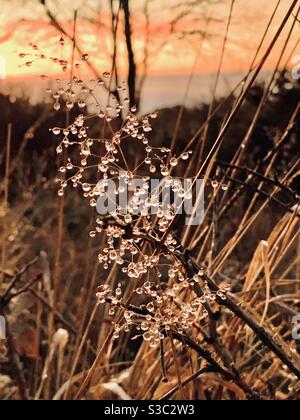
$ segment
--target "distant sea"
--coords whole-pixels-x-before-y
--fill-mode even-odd
[[[196,107],[203,103],[209,103],[212,98],[212,93],[215,80],[215,74],[195,74],[186,96],[186,92],[189,81],[189,75],[152,76],[147,78],[143,90],[141,104],[141,113],[144,114],[155,110],[183,104],[188,107]],[[40,81],[16,82],[9,82],[6,80],[0,80],[0,93],[8,94],[14,97],[24,96],[30,99],[30,103],[40,103],[45,97],[44,91],[45,89],[45,82]],[[222,97],[230,93],[243,78],[245,73],[222,73],[219,80],[217,96]],[[260,77],[260,80],[264,79],[270,72],[263,72]]]
[[[178,76],[169,76],[149,77],[145,84],[142,97],[141,108],[142,112],[148,112],[160,108],[171,107],[184,104],[188,107],[196,107],[204,103],[211,103],[216,75],[214,74],[196,74],[193,78],[186,96],[187,87],[189,83],[189,76],[184,75]],[[219,79],[217,91],[217,97],[223,97],[229,94],[239,83],[245,77],[246,73],[238,72],[240,73],[222,73]],[[260,74],[259,81],[265,80],[270,73],[268,70]]]

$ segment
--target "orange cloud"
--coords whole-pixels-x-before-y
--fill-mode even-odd
[[[17,55],[21,52],[32,52],[28,46],[30,41],[39,45],[43,54],[50,56],[60,54],[60,47],[58,43],[59,34],[56,28],[50,24],[49,20],[26,19],[18,21],[12,21],[3,26],[0,35],[0,54],[5,60],[8,79],[23,79],[47,72],[51,76],[56,76],[58,72],[58,66],[48,62],[47,64],[38,62],[29,68],[24,66],[20,67],[21,61]],[[170,34],[170,26],[165,14],[162,20],[158,15],[150,22],[149,75],[188,74],[193,67],[200,38],[178,39],[177,32]],[[233,72],[243,70],[248,68],[273,8],[270,1],[266,2],[265,11],[258,8],[264,0],[259,1],[253,0],[254,10],[251,16],[237,7],[234,14],[223,63],[222,70]],[[100,16],[96,16],[93,22],[81,19],[77,23],[78,31],[77,36],[78,44],[86,52],[90,52],[91,60],[100,72],[109,69],[111,62],[112,45],[110,30],[110,15],[104,11]],[[213,36],[203,42],[195,72],[200,73],[209,73],[217,70],[226,22],[212,22],[207,31]],[[145,37],[145,19],[134,15],[133,21],[134,43],[138,65],[143,62],[143,57]],[[120,73],[126,74],[127,60],[127,54],[121,20],[118,36],[118,45],[120,56],[118,64]],[[204,28],[205,24],[200,20],[194,21],[192,16],[180,21],[180,30],[187,31],[195,29]],[[284,34],[267,66],[272,69],[280,52],[280,46],[284,41]],[[283,6],[270,29],[270,37],[274,34],[285,9]],[[68,33],[72,33],[72,22],[65,21],[60,23]],[[222,7],[222,12],[226,17],[227,9],[227,4]],[[64,53],[65,57],[71,53],[69,48]],[[256,9],[261,11],[255,14]]]

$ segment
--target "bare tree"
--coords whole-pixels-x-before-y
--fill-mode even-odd
[[[132,37],[131,15],[129,5],[129,0],[121,0],[121,4],[124,11],[124,28],[127,48],[128,56],[128,64],[129,68],[128,75],[128,82],[129,94],[130,104],[133,105],[136,103],[136,68],[135,57],[133,48]]]

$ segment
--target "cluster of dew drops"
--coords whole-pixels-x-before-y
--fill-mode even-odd
[[[151,121],[157,118],[156,111],[139,119],[136,107],[130,107],[126,82],[122,82],[117,88],[119,99],[106,91],[110,86],[111,73],[107,71],[100,77],[85,82],[81,77],[82,68],[90,59],[89,54],[84,54],[73,65],[63,57],[65,42],[63,36],[59,41],[61,48],[61,57],[49,57],[43,54],[37,45],[30,44],[33,51],[18,55],[25,61],[24,66],[30,67],[37,61],[50,61],[59,67],[64,77],[55,80],[55,87],[47,88],[46,92],[53,101],[53,107],[56,112],[64,109],[76,117],[65,127],[54,127],[50,129],[58,141],[56,150],[58,155],[64,155],[66,163],[59,168],[59,175],[56,180],[59,185],[58,195],[62,197],[67,187],[79,188],[91,207],[96,207],[98,197],[105,197],[109,180],[117,178],[121,172],[122,182],[130,186],[135,178],[144,180],[144,187],[133,190],[131,203],[125,211],[117,206],[112,216],[117,223],[105,224],[102,217],[96,218],[96,227],[89,233],[92,238],[104,232],[105,245],[98,257],[105,270],[114,264],[119,265],[123,273],[138,284],[134,291],[135,298],[140,303],[138,313],[123,304],[124,291],[120,282],[114,290],[108,285],[101,285],[98,290],[97,299],[99,304],[109,303],[109,316],[115,317],[121,307],[125,311],[121,321],[114,324],[114,339],[117,339],[122,331],[129,332],[133,326],[140,336],[155,348],[171,329],[184,332],[192,327],[195,322],[207,316],[205,304],[214,302],[218,298],[225,299],[229,288],[225,287],[216,293],[211,291],[203,279],[204,269],[192,278],[187,277],[184,266],[173,256],[178,242],[168,230],[176,216],[175,206],[170,204],[167,209],[159,202],[159,197],[149,190],[149,181],[154,174],[166,180],[166,187],[170,187],[184,200],[187,193],[171,174],[177,166],[190,158],[192,151],[187,151],[178,156],[172,154],[170,149],[163,147],[151,147],[148,136],[152,129]],[[138,142],[143,151],[143,156],[135,169],[130,170],[124,159],[122,142],[130,140],[134,151]],[[111,134],[108,138],[91,138],[89,124],[99,119],[110,128]],[[145,251],[143,236],[145,234],[158,241],[163,241],[165,251],[150,250],[148,255]],[[112,121],[118,118],[122,119],[121,128],[115,132],[112,128]],[[203,297],[198,297],[195,292],[195,283],[200,283],[203,290]],[[96,91],[100,86],[103,90],[104,101],[100,101]],[[150,216],[148,210],[153,206],[157,208],[155,216]],[[128,226],[133,226],[131,236],[126,235]],[[139,208],[143,208],[139,216],[135,217],[136,212]],[[120,185],[115,191],[116,197],[121,191]],[[150,277],[157,278],[157,282],[150,282]],[[47,80],[47,76],[43,74],[40,79]],[[214,181],[213,188],[218,187]],[[138,172],[142,167],[143,173]]]
[[[202,277],[205,272],[201,270],[190,279],[186,278],[183,267],[176,261],[168,271],[168,282],[159,285],[148,280],[142,283],[139,287],[135,289],[135,294],[143,297],[144,304],[139,307],[143,312],[137,312],[129,307],[125,307],[124,317],[121,322],[115,324],[113,338],[118,339],[122,331],[129,332],[134,326],[139,336],[142,336],[145,341],[149,343],[151,347],[157,347],[162,340],[173,330],[179,333],[185,333],[195,325],[195,323],[206,317],[208,313],[205,307],[206,302],[211,304],[219,298],[226,301],[226,294],[230,289],[227,285],[217,292],[212,292],[206,283],[204,283],[203,291],[204,293],[202,297],[198,297],[194,292],[195,283],[202,283]],[[98,289],[97,297],[99,304],[110,302],[109,316],[114,316],[118,313],[118,309],[123,306],[123,292],[121,283],[119,283],[114,291],[109,285],[101,285]]]

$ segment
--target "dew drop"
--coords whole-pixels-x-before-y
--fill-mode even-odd
[[[152,335],[148,332],[147,332],[143,334],[143,337],[145,341],[150,341],[150,340],[152,337]]]
[[[182,160],[187,160],[189,158],[189,154],[190,153],[186,152],[182,154],[181,157]]]
[[[153,312],[155,308],[153,303],[151,302],[149,303],[148,303],[146,307],[149,312]]]
[[[178,164],[178,160],[175,158],[173,158],[170,160],[170,164],[172,167],[176,167]]]
[[[163,166],[161,169],[161,174],[164,176],[168,176],[169,174],[169,169],[167,167]]]
[[[114,261],[116,260],[118,256],[116,251],[115,250],[111,250],[109,254],[110,259],[113,261]]]
[[[84,192],[89,192],[91,190],[91,186],[89,184],[85,183],[83,185],[82,183],[82,188]]]
[[[124,219],[126,223],[131,223],[132,222],[132,218],[131,214],[127,214]]]
[[[59,102],[55,102],[53,107],[55,111],[61,110],[60,109],[61,107]]]
[[[85,101],[81,100],[79,100],[78,103],[78,107],[81,108],[81,109],[86,107],[86,105]]]
[[[94,199],[90,200],[90,206],[92,207],[96,207],[97,203],[98,202]]]
[[[107,71],[108,72],[104,72],[103,75],[104,78],[109,79],[111,77],[111,73]]]
[[[52,131],[54,135],[59,135],[61,131],[60,128],[56,127],[55,126],[52,130]]]
[[[70,110],[74,107],[74,106],[73,102],[68,101],[66,104],[67,109]]]

